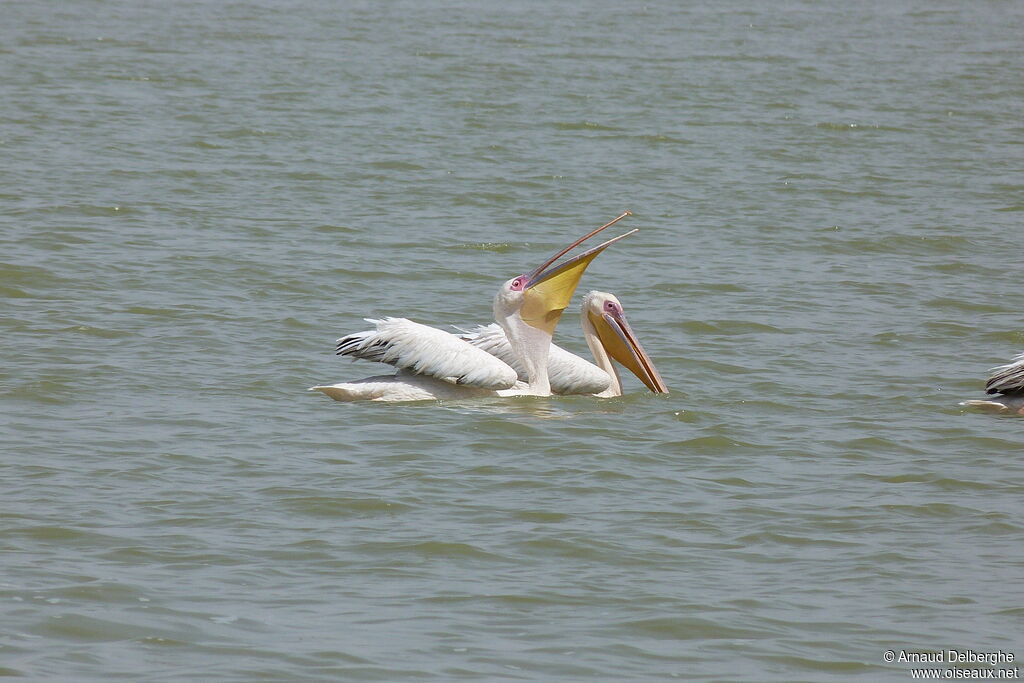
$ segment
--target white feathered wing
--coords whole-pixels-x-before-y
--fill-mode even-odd
[[[413,374],[429,376],[457,384],[495,390],[513,388],[518,378],[517,372],[506,363],[450,333],[405,319],[388,317],[381,319],[365,319],[377,328],[348,335],[337,341],[337,354],[386,363]]]

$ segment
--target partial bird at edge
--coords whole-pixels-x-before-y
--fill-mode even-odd
[[[1009,363],[992,368],[990,377],[986,383],[986,393],[998,395],[988,400],[971,400],[963,401],[960,405],[978,408],[988,412],[1003,414],[1024,416],[1024,353],[1020,353]]]

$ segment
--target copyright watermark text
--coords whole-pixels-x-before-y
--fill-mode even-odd
[[[1011,680],[1020,678],[1019,667],[1014,665],[1016,658],[1014,653],[1002,650],[992,651],[982,651],[949,648],[949,649],[917,651],[887,649],[883,654],[883,661],[887,663],[903,663],[911,665],[909,672],[912,679],[921,679],[960,680],[964,679]],[[919,668],[923,665],[940,665],[927,668]]]

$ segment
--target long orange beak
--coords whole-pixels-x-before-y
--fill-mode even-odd
[[[587,312],[588,318],[596,331],[601,343],[611,356],[635,375],[654,393],[668,393],[668,389],[652,361],[636,338],[623,313],[614,313],[604,312],[599,316]]]

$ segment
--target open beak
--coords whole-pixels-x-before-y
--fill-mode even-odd
[[[601,343],[612,358],[628,369],[636,376],[654,393],[669,393],[667,388],[653,363],[637,339],[625,318],[624,314],[604,312],[599,316],[587,312],[589,319],[597,333]]]
[[[594,235],[630,214],[628,211],[610,222],[577,240],[550,258],[542,265],[526,277],[527,281],[523,291],[524,300],[520,310],[520,317],[525,323],[552,335],[564,310],[569,304],[580,280],[587,267],[602,251],[615,242],[634,233],[635,229],[601,244],[560,264],[552,265],[560,257]]]

